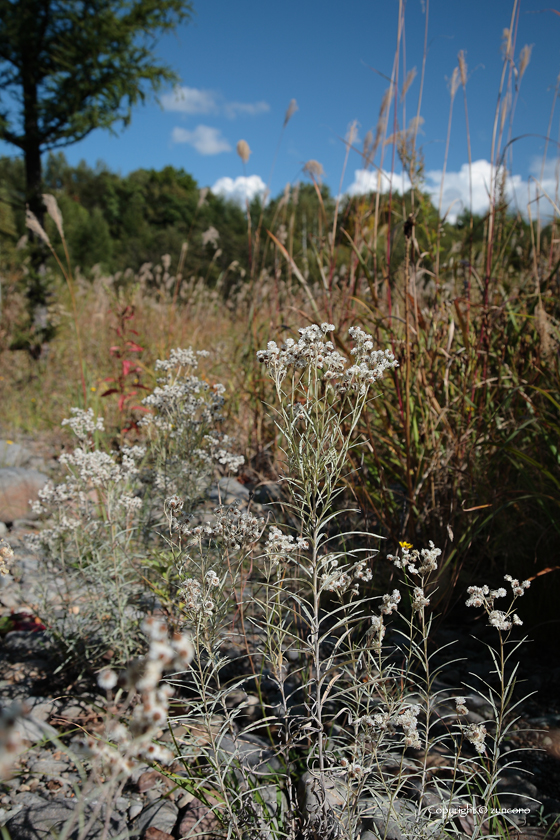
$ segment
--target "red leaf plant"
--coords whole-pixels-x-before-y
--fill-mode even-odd
[[[143,352],[144,348],[129,336],[138,336],[137,332],[130,327],[129,322],[135,317],[135,307],[130,304],[118,304],[111,312],[116,319],[117,324],[114,329],[119,341],[109,348],[109,352],[118,364],[116,374],[105,378],[101,381],[114,384],[101,395],[104,398],[114,394],[118,395],[118,410],[121,415],[121,434],[124,435],[138,428],[138,419],[134,416],[133,411],[146,412],[147,410],[143,405],[133,404],[140,390],[150,391],[150,388],[142,383],[141,379],[143,371],[135,358],[128,358],[129,354]]]

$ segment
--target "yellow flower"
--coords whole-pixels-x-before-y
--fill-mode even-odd
[[[8,440],[5,442],[9,445],[12,445],[13,443],[13,441],[12,440]]]
[[[96,392],[96,390],[97,390],[95,386],[93,386],[90,388],[91,392]]]
[[[409,550],[413,548],[412,544],[408,542],[404,541],[400,541],[399,544],[401,548],[405,550]]]

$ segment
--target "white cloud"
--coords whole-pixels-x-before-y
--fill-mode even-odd
[[[365,194],[378,191],[379,184],[381,194],[388,192],[391,184],[391,174],[385,170],[380,171],[359,169],[355,171],[355,176],[354,181],[346,191],[351,196]],[[395,173],[393,176],[393,189],[400,192],[407,191],[410,187],[410,180],[405,172],[403,181],[403,175]]]
[[[458,171],[447,171],[444,179],[441,210],[450,222],[454,222],[464,209],[470,209],[469,165],[465,162]],[[492,188],[493,168],[488,161],[483,159],[472,162],[472,212],[477,213],[484,213],[489,208],[489,195]],[[442,170],[432,170],[426,173],[426,180],[425,189],[430,194],[435,207],[439,206]],[[506,188],[508,195],[512,198],[521,185],[521,179],[518,175],[507,179]]]
[[[257,196],[263,196],[266,190],[266,184],[259,175],[252,175],[250,176],[240,176],[234,179],[230,177],[223,177],[217,180],[215,184],[211,187],[211,191],[215,194],[235,202],[244,207],[247,200],[250,202]]]
[[[442,214],[453,224],[459,215],[471,206],[469,168],[468,163],[464,163],[458,171],[447,171],[444,180],[442,198]],[[480,159],[472,163],[471,173],[472,181],[472,209],[474,213],[485,214],[489,205],[489,194],[492,182],[493,168],[488,160]],[[512,208],[519,209],[522,214],[528,216],[527,204],[531,200],[531,213],[535,216],[534,200],[536,193],[536,185],[534,179],[525,180],[519,175],[508,175],[506,179],[506,194]],[[359,169],[355,171],[354,181],[346,191],[348,195],[359,195],[378,191],[378,175],[377,171]],[[439,207],[442,170],[431,170],[425,173],[425,182],[422,188],[430,195],[434,206]],[[545,191],[555,200],[557,186],[555,161],[549,161],[546,166],[543,179],[541,183]],[[393,189],[401,192],[410,189],[410,181],[407,175],[395,173],[393,177]],[[383,169],[381,173],[381,192],[388,192],[391,181],[391,174]],[[548,201],[544,198],[541,202],[541,214],[546,215],[550,214],[552,209]],[[531,167],[540,180],[540,163]]]
[[[164,94],[161,98],[161,102],[165,110],[179,112],[186,114],[202,114],[217,113],[218,109],[216,101],[216,95],[211,91],[182,86],[175,88],[172,92]]]
[[[227,152],[231,151],[231,147],[227,140],[222,136],[220,130],[215,128],[203,125],[199,125],[192,131],[179,127],[175,127],[172,132],[172,141],[175,143],[186,143],[192,146],[202,155],[215,155],[223,152]]]
[[[270,105],[264,101],[249,103],[234,101],[228,103],[220,93],[213,91],[181,86],[161,96],[161,102],[165,110],[177,112],[189,115],[198,114],[223,114],[231,119],[239,115],[256,115],[270,111]]]
[[[268,112],[270,109],[269,103],[263,101],[252,103],[248,103],[236,102],[226,103],[224,107],[224,112],[228,117],[233,118],[239,114],[256,115]]]

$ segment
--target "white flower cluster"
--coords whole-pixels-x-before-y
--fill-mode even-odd
[[[212,435],[206,435],[203,440],[207,449],[195,449],[193,454],[210,467],[214,461],[227,468],[229,472],[236,473],[245,462],[244,456],[234,455],[228,448],[232,443],[231,438],[223,433],[222,435],[214,434]]]
[[[297,342],[293,339],[287,339],[281,349],[273,340],[269,342],[266,350],[257,351],[257,359],[265,365],[278,384],[284,380],[289,368],[300,370],[311,368],[324,372],[324,378],[328,380],[337,380],[337,388],[342,393],[351,390],[364,395],[370,386],[383,376],[385,370],[399,366],[391,351],[374,351],[371,337],[357,327],[350,329],[350,334],[355,343],[355,347],[351,352],[356,357],[355,363],[347,368],[347,360],[335,348],[334,344],[326,339],[326,335],[335,329],[333,324],[324,323],[319,326],[315,324],[299,329],[300,338]]]
[[[487,613],[490,625],[499,630],[508,631],[515,625],[520,627],[523,623],[519,616],[510,609],[506,611],[495,609],[494,605],[495,599],[506,597],[507,593],[503,587],[491,591],[486,584],[481,587],[472,586],[467,589],[469,596],[466,602],[466,606],[483,607]],[[520,583],[517,579],[513,579],[510,575],[506,575],[505,580],[511,583],[514,600],[522,595],[530,586],[530,581],[526,580]]]
[[[182,510],[184,506],[184,502],[178,495],[174,494],[166,499],[164,504],[164,508],[169,512],[171,516],[175,515]]]
[[[95,431],[104,431],[104,422],[102,417],[95,417],[92,407],[85,411],[76,407],[70,409],[72,417],[68,419],[64,419],[61,424],[62,426],[69,425],[76,436],[81,440],[89,439],[93,435]]]
[[[369,728],[373,729],[386,730],[390,723],[390,715],[385,712],[383,713],[376,713],[372,715],[368,715],[358,718],[353,722],[357,725],[364,725]]]
[[[249,512],[241,513],[237,505],[218,508],[216,512],[216,521],[213,527],[213,536],[222,538],[229,549],[239,550],[255,543],[259,540],[265,523],[264,519],[255,517]]]
[[[390,594],[384,594],[382,597],[382,603],[379,608],[382,615],[391,615],[393,612],[398,610],[398,605],[401,600],[401,596],[399,591],[396,589]]]
[[[155,370],[162,370],[166,371],[173,370],[177,368],[184,368],[189,367],[195,369],[198,365],[198,358],[210,356],[207,350],[193,351],[192,348],[185,349],[179,348],[175,348],[170,351],[169,359],[163,360],[157,360],[155,364]]]
[[[341,595],[346,592],[352,583],[352,577],[348,572],[341,569],[336,569],[337,561],[332,559],[330,570],[321,574],[321,589]]]
[[[154,409],[156,413],[147,415],[140,421],[140,425],[148,426],[153,425],[162,431],[167,432],[173,438],[179,437],[186,429],[190,432],[192,423],[206,422],[210,423],[219,418],[223,403],[224,386],[218,385],[211,386],[206,382],[195,376],[185,376],[174,381],[158,380],[158,384],[152,393],[142,400],[142,404]]]
[[[467,592],[470,596],[465,603],[467,607],[476,607],[487,606],[490,610],[493,609],[494,600],[498,598],[504,598],[507,594],[505,588],[500,588],[496,590],[490,590],[486,584],[481,587],[475,586],[468,587]]]
[[[220,417],[225,389],[221,384],[211,385],[199,377],[190,373],[185,373],[185,369],[194,370],[197,366],[199,357],[208,355],[207,351],[198,351],[176,348],[171,351],[168,359],[156,361],[155,369],[167,373],[166,377],[158,379],[155,390],[143,400],[143,404],[154,410],[155,414],[146,415],[141,421],[139,425],[152,426],[168,434],[172,438],[179,438],[193,433],[202,423],[211,424]]]
[[[340,766],[345,769],[346,773],[348,774],[349,778],[360,778],[366,773],[366,769],[363,766],[356,762],[350,762],[345,758],[340,759]]]
[[[378,616],[374,614],[371,617],[371,626],[370,635],[372,638],[372,646],[375,651],[381,651],[383,641],[386,631],[382,615]]]
[[[413,592],[413,599],[412,606],[413,610],[417,612],[421,612],[424,608],[430,605],[430,600],[425,595],[423,588],[419,587],[414,587]]]
[[[131,495],[131,494],[124,493],[119,497],[118,504],[131,514],[138,511],[142,508],[142,500],[140,497]]]
[[[222,418],[225,389],[220,383],[211,385],[195,373],[199,358],[208,353],[178,348],[171,351],[168,359],[156,361],[156,370],[165,372],[165,376],[158,378],[155,390],[142,401],[152,411],[139,422],[148,429],[156,462],[153,477],[155,489],[168,496],[172,493],[178,493],[188,502],[194,503],[204,492],[208,478],[217,466],[233,473],[237,472],[244,462],[244,457],[232,453],[230,439],[219,431],[218,425]]]
[[[140,702],[136,705],[128,728],[115,721],[108,734],[110,739],[118,744],[118,750],[106,742],[91,737],[84,743],[92,754],[128,773],[133,769],[132,758],[169,764],[174,758],[173,752],[152,740],[167,723],[168,703],[174,692],[172,687],[161,681],[166,671],[184,671],[193,659],[194,649],[189,634],[176,634],[169,640],[166,622],[153,616],[144,620],[142,628],[150,640],[147,655],[119,674],[107,667],[98,676],[98,683],[104,690],[110,690],[119,684],[140,695]]]
[[[354,577],[364,582],[368,582],[372,580],[372,571],[368,564],[366,560],[364,560],[357,563],[354,568]]]
[[[372,570],[368,567],[366,559],[359,561],[352,566],[348,566],[342,569],[338,569],[338,560],[334,557],[327,556],[322,561],[322,566],[327,569],[321,576],[321,588],[327,591],[334,592],[338,594],[342,594],[350,588],[354,579],[358,581],[369,582],[372,578]],[[352,588],[352,594],[359,594],[359,586],[356,582]]]
[[[193,578],[187,578],[182,583],[180,590],[181,597],[184,601],[186,611],[190,614],[191,619],[195,620],[203,616],[210,617],[214,614],[215,607],[215,603],[213,599],[208,593],[208,591],[205,592],[200,581]]]
[[[356,358],[356,363],[346,370],[339,386],[341,391],[353,390],[363,395],[367,392],[368,388],[381,378],[387,370],[398,367],[398,363],[391,350],[373,350],[374,345],[371,337],[358,327],[354,327],[349,330],[350,337],[355,341],[355,346],[351,352]]]
[[[390,594],[384,594],[382,597],[382,602],[379,607],[380,615],[372,615],[370,620],[371,622],[371,629],[368,634],[371,639],[371,644],[373,649],[379,653],[382,649],[382,645],[386,630],[383,617],[385,615],[389,615],[398,610],[398,605],[402,599],[399,591],[396,589]]]
[[[14,554],[13,550],[9,544],[2,539],[0,539],[0,575],[4,576],[9,574],[9,568],[7,562],[13,558]]]
[[[473,745],[479,754],[484,754],[486,750],[485,740],[487,733],[486,727],[482,724],[469,724],[462,729],[465,736]]]
[[[268,342],[266,350],[257,351],[257,359],[268,368],[272,376],[280,382],[285,378],[289,367],[301,370],[309,367],[313,367],[324,371],[331,376],[335,376],[343,372],[345,367],[345,359],[335,349],[334,344],[330,341],[325,341],[325,335],[335,329],[333,324],[324,323],[320,326],[313,325],[299,329],[300,338],[297,342],[289,337],[281,348],[273,341]]]
[[[459,715],[468,715],[468,710],[466,706],[466,700],[463,696],[458,696],[453,699],[455,700],[456,712]]]
[[[271,526],[269,530],[269,535],[264,547],[265,553],[273,562],[276,565],[282,561],[288,560],[290,555],[298,551],[307,550],[309,546],[307,541],[301,537],[297,537],[295,541],[293,536],[289,535],[284,535],[279,528],[275,526]]]
[[[521,626],[523,622],[516,613],[510,618],[508,614],[503,611],[497,610],[492,610],[488,616],[490,624],[500,630],[508,631],[515,625]]]
[[[260,539],[264,525],[264,519],[255,517],[249,512],[241,512],[237,504],[229,506],[221,506],[215,510],[215,522],[191,527],[188,519],[182,520],[179,505],[183,503],[175,496],[165,500],[172,529],[189,539],[188,545],[198,545],[202,540],[213,539],[221,539],[227,547],[233,550],[239,550],[255,543]]]
[[[62,453],[58,461],[71,469],[72,477],[66,481],[70,490],[79,483],[86,487],[98,488],[106,486],[111,483],[129,482],[138,472],[137,461],[145,457],[145,447],[135,446],[133,447],[125,447],[121,450],[122,458],[120,464],[115,460],[118,453],[114,452],[108,453],[101,450],[88,450],[78,447],[71,453]]]
[[[530,580],[525,580],[520,583],[518,579],[514,579],[508,574],[503,577],[511,585],[513,594],[518,597],[524,596],[524,591],[530,588],[531,582]]]
[[[101,534],[104,522],[117,520],[122,523],[121,517],[133,514],[142,507],[142,500],[130,492],[131,484],[139,472],[138,463],[146,454],[145,448],[140,446],[124,447],[118,452],[105,452],[96,448],[92,438],[87,436],[91,430],[101,428],[91,409],[86,412],[73,408],[74,418],[68,422],[81,440],[81,444],[71,452],[61,454],[59,462],[67,468],[68,474],[64,482],[56,485],[50,480],[38,491],[38,499],[31,507],[37,515],[50,514],[54,519],[54,525],[29,538],[29,546],[36,550],[46,547],[53,552],[56,546],[72,535],[83,538]],[[99,517],[99,504],[104,504],[104,519]]]
[[[411,551],[406,545],[402,545],[402,556],[387,554],[387,559],[393,562],[396,567],[400,569],[406,569],[409,574],[424,576],[437,569],[438,563],[438,557],[442,554],[441,549],[435,547],[433,542],[429,540],[429,549],[424,548],[419,551],[415,549]]]
[[[387,730],[393,734],[395,731],[394,727],[399,727],[403,729],[405,746],[417,749],[421,749],[421,744],[418,729],[418,717],[421,712],[421,706],[417,704],[411,704],[390,715],[388,712],[378,712],[372,715],[368,715],[358,718],[354,722],[355,725],[361,725],[366,727],[370,730],[377,730],[380,734]]]
[[[393,720],[395,724],[400,726],[403,730],[405,738],[405,746],[417,749],[421,749],[421,743],[418,731],[417,732],[418,719],[421,709],[420,705],[413,704],[400,712]]]

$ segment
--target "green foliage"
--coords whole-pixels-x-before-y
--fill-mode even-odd
[[[188,258],[184,274],[204,277],[210,285],[214,284],[233,261],[237,260],[247,269],[246,221],[243,211],[235,205],[209,192],[201,204],[199,186],[190,174],[169,166],[160,171],[138,170],[124,177],[110,171],[102,163],[92,168],[83,162],[75,167],[69,166],[63,153],[48,155],[45,167],[44,190],[55,195],[61,209],[72,262],[86,272],[98,263],[107,271],[138,270],[145,263],[158,263],[164,253],[178,259],[183,242],[188,242]],[[24,211],[25,182],[22,162],[17,159],[1,158],[0,163],[0,179],[9,198],[13,220],[11,229],[0,230],[0,241],[13,242],[26,233]],[[217,248],[202,242],[202,234],[212,226],[218,231]],[[46,229],[55,244],[58,240],[53,221],[46,219]]]

